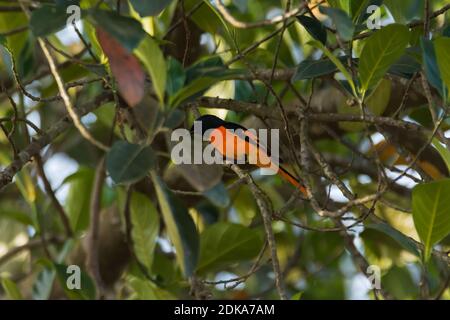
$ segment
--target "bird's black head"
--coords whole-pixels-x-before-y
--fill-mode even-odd
[[[202,130],[201,134],[203,135],[206,131],[210,129],[214,129],[224,125],[226,122],[223,120],[213,115],[204,115],[195,120],[195,122],[200,122],[202,126]],[[191,133],[194,133],[194,125],[193,125],[190,130]]]

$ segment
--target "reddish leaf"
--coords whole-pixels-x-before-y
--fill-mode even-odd
[[[112,73],[117,80],[119,92],[130,106],[134,106],[140,102],[144,95],[145,74],[141,67],[139,61],[133,54],[129,52],[115,39],[106,32],[100,28],[97,28],[97,38],[105,54],[108,58]]]

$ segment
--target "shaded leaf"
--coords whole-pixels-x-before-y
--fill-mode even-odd
[[[219,182],[218,184],[209,189],[205,191],[204,190],[204,195],[216,206],[224,208],[228,206],[230,202],[230,198],[227,190],[222,182]]]
[[[330,7],[326,7],[320,6],[320,12],[329,16],[333,22],[335,26],[338,33],[342,40],[347,41],[352,40],[354,31],[354,27],[352,21],[345,11],[335,8]]]
[[[65,27],[67,22],[68,16],[66,12],[66,7],[64,6],[43,5],[43,6],[37,9],[32,11],[30,19],[30,27],[33,33],[37,37],[44,37],[57,31]]]
[[[409,238],[399,231],[395,229],[388,224],[384,223],[379,223],[375,224],[370,224],[364,227],[366,228],[378,231],[383,233],[394,239],[396,241],[406,250],[412,253],[417,256],[419,256],[420,255],[418,250],[414,242]]]
[[[301,62],[298,66],[296,72],[293,77],[293,81],[308,79],[312,79],[313,78],[318,77],[336,72],[338,70],[334,63],[330,59],[314,60],[310,60],[308,59]]]
[[[326,59],[316,60],[306,59],[299,64],[294,75],[292,79],[294,81],[300,80],[309,79],[322,76],[336,72],[338,69],[336,65],[329,59],[325,58]],[[342,62],[347,61],[347,57],[341,57],[338,59]]]
[[[417,288],[409,271],[406,267],[401,268],[394,265],[382,278],[381,281],[386,289],[393,294],[396,299],[417,299]],[[400,282],[403,285],[399,285]]]
[[[428,183],[423,183],[414,187],[412,194],[412,205],[414,224],[424,246],[424,258],[426,262],[430,257],[433,245],[440,241],[450,233],[450,198],[448,195],[450,191],[450,179],[442,179],[444,180],[435,181]]]
[[[396,75],[405,78],[410,79],[415,73],[420,71],[421,67],[420,63],[417,62],[411,55],[405,54],[390,67],[388,71],[389,74]]]
[[[169,237],[175,247],[177,260],[185,276],[188,277],[192,275],[197,264],[199,249],[199,239],[196,227],[187,209],[175,196],[167,187],[164,183],[153,171],[151,174],[156,191],[159,204]]]
[[[99,28],[97,28],[97,38],[105,54],[108,58],[111,71],[117,81],[119,91],[129,106],[134,106],[140,102],[144,97],[145,75],[137,58],[133,54],[128,52],[123,46],[106,32]]]
[[[125,141],[116,141],[108,153],[106,159],[106,165],[108,173],[116,184],[133,183],[145,177],[150,169],[155,165],[155,156],[153,151],[150,146],[145,146],[129,143]]]
[[[123,16],[114,11],[100,10],[92,9],[88,11],[90,20],[98,27],[99,27],[115,38],[125,48],[131,53],[139,44],[146,34],[141,25],[138,21],[132,18]]]
[[[205,229],[200,236],[200,257],[197,272],[203,273],[217,269],[227,265],[245,260],[249,260],[257,256],[262,247],[263,243],[262,233],[258,230],[248,228],[241,225],[229,223],[217,223]]]
[[[363,94],[378,83],[388,70],[391,65],[401,57],[408,44],[409,38],[409,32],[407,26],[396,24],[391,24],[377,31],[371,36],[367,40],[361,53],[359,63],[359,67],[361,86],[361,90]]]
[[[147,269],[150,273],[152,266],[155,247],[160,225],[159,216],[156,209],[152,203],[147,197],[140,193],[132,193],[130,209],[132,226],[132,231],[131,235],[133,241],[134,251],[138,259]]]
[[[173,0],[156,0],[158,1],[152,0],[130,0],[131,3],[134,9],[138,12],[141,17],[150,16],[155,16],[162,12],[172,1]]]
[[[444,85],[441,76],[438,64],[436,55],[435,48],[432,41],[421,37],[420,45],[421,43],[423,61],[423,65],[426,76],[431,85],[444,97]]]
[[[297,16],[298,21],[302,24],[311,36],[315,39],[319,41],[323,44],[326,44],[327,38],[327,34],[325,26],[318,20],[309,16],[301,15],[302,16]]]
[[[166,89],[169,96],[171,96],[181,89],[183,87],[186,80],[186,74],[181,63],[173,57],[169,57],[167,65],[167,73],[168,77],[167,78]]]

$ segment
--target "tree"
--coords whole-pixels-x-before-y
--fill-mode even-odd
[[[54,298],[86,299],[103,298],[163,299],[190,298],[342,299],[351,298],[392,299],[450,299],[450,219],[449,198],[450,142],[447,136],[450,80],[450,32],[446,1],[393,0],[327,1],[284,0],[280,1],[201,0],[121,1],[19,1],[0,6],[0,39],[2,50],[0,107],[0,259],[1,297],[45,299]],[[173,164],[170,154],[176,142],[170,138],[175,129],[188,128],[199,114],[214,114],[253,129],[280,129],[280,155],[290,170],[308,190],[304,195],[276,175],[265,176],[248,165]]]

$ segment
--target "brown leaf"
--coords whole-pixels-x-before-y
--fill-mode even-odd
[[[129,52],[115,39],[99,27],[96,31],[98,40],[105,54],[108,58],[112,73],[116,79],[120,93],[125,100],[130,106],[134,106],[142,100],[144,96],[145,74],[137,58],[133,54]]]

